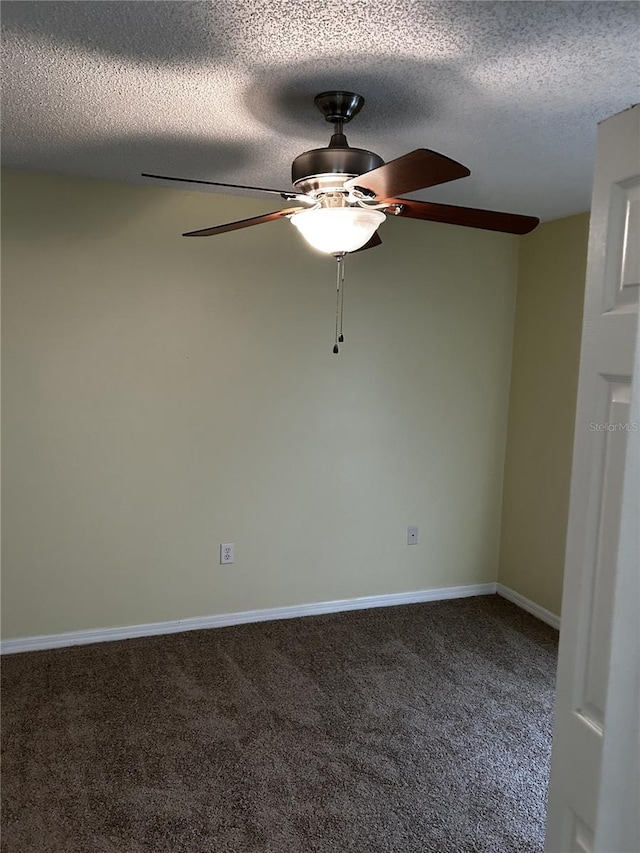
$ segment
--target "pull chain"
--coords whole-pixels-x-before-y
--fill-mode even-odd
[[[340,331],[338,339],[339,342],[344,342],[343,327],[344,299],[345,277],[345,265],[346,255],[343,255],[340,263],[341,271],[340,294]]]
[[[342,289],[344,281],[344,254],[336,256],[337,262],[336,297],[336,311],[335,334],[335,340],[333,349],[333,353],[336,354],[339,352],[338,342],[344,340],[342,332]]]

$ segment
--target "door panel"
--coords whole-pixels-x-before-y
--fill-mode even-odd
[[[640,278],[640,108],[635,107],[600,124],[592,203],[583,329],[565,569],[554,737],[546,848],[546,852],[632,853],[607,847],[598,832],[598,814],[610,791],[601,785],[603,745],[623,735],[614,728],[610,730],[607,721],[622,699],[612,685],[612,626],[625,616],[618,591],[622,583],[639,568],[620,556],[620,521],[623,510],[628,441],[633,434],[631,404]],[[628,656],[637,656],[637,647],[616,646],[615,667],[628,665]]]

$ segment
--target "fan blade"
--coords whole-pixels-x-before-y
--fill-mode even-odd
[[[461,164],[443,155],[428,149],[418,149],[348,181],[343,186],[352,189],[357,187],[373,192],[378,199],[382,200],[408,192],[426,188],[468,176],[471,171]]]
[[[368,242],[358,249],[348,254],[353,254],[359,252],[370,249],[382,244],[382,241],[380,237],[376,231]]]
[[[515,214],[426,202],[401,198],[387,199],[390,204],[399,205],[401,209],[398,215],[412,218],[470,227],[522,235],[529,233],[539,224],[539,218]]]
[[[258,187],[223,183],[201,180],[167,176],[144,173],[140,176],[159,180],[180,182],[206,185],[223,188],[248,190],[252,191],[265,193],[279,196],[287,200],[295,200],[315,203],[315,200],[305,195],[289,191]]]
[[[278,219],[297,212],[303,208],[289,208],[238,221],[227,223],[212,227],[190,232],[186,232],[181,236],[194,237],[211,236],[245,228]]]

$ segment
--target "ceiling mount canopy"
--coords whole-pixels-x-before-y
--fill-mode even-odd
[[[342,91],[328,91],[316,95],[314,99],[314,103],[318,109],[324,116],[326,121],[336,124],[346,124],[360,112],[365,102],[364,96],[352,92]]]

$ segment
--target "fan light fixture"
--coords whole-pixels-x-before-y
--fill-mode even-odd
[[[385,214],[379,210],[369,210],[359,207],[350,207],[332,208],[327,207],[315,209],[306,210],[291,216],[290,220],[310,246],[321,252],[334,255],[341,255],[360,249],[372,238],[377,229],[386,218]]]

